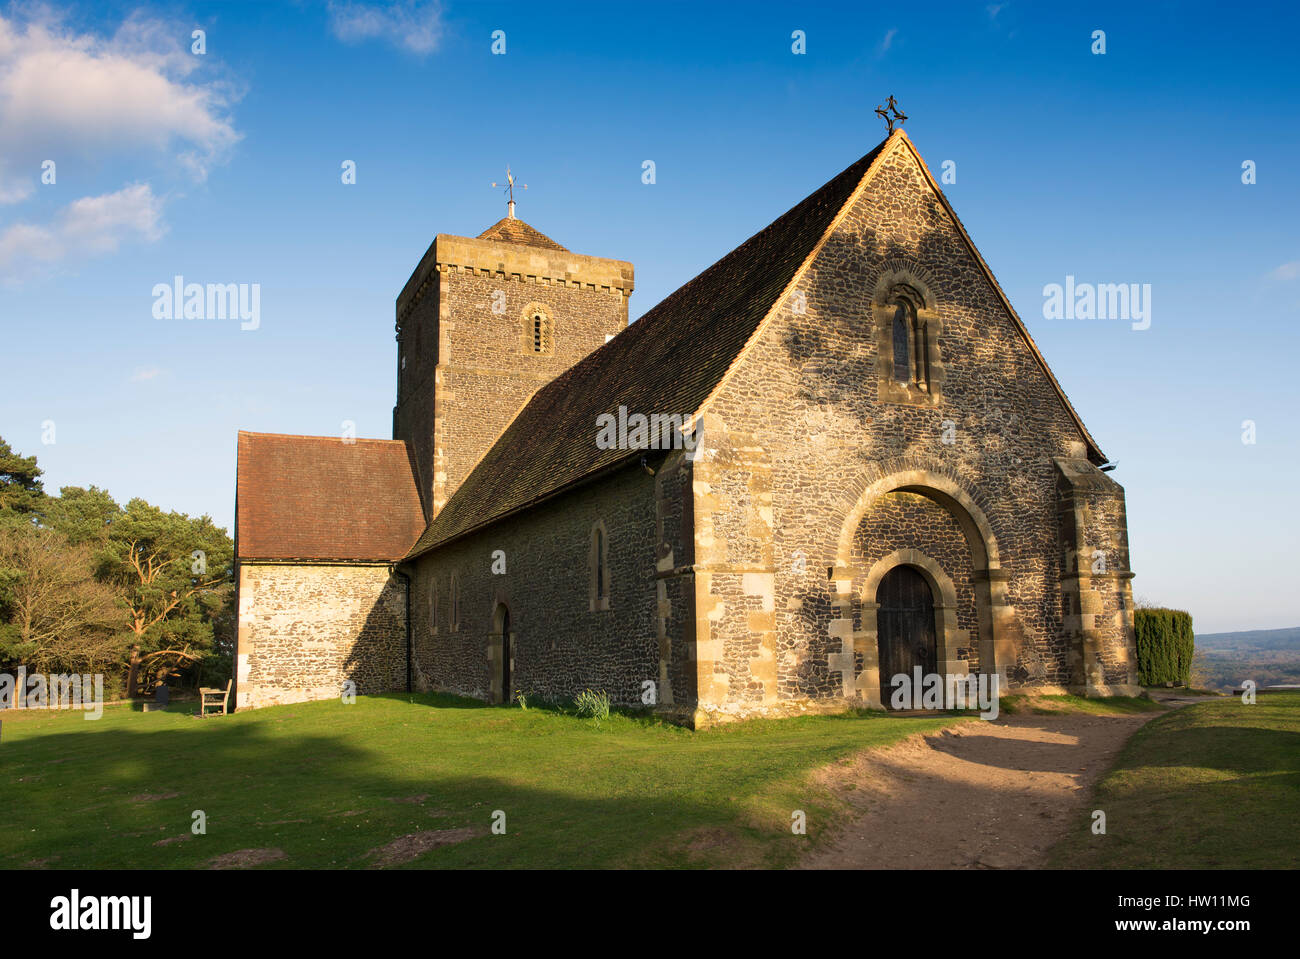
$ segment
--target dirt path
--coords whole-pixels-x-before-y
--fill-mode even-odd
[[[892,747],[861,753],[848,764],[831,766],[819,774],[823,781],[851,803],[858,817],[839,831],[830,844],[807,856],[800,868],[822,869],[939,868],[1033,868],[1042,866],[1047,849],[1072,826],[1094,783],[1109,767],[1120,747],[1141,726],[1161,712],[1111,716],[1073,715],[1051,716],[1014,715],[995,720],[963,723],[934,734],[914,736]]]

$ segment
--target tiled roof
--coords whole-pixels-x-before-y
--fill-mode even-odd
[[[346,444],[341,438],[238,432],[236,539],[239,559],[396,560],[405,555],[425,525],[407,446],[403,441],[362,439]]]
[[[565,248],[520,219],[509,217],[502,219],[479,235],[478,239],[498,241],[540,247],[558,251],[569,252]]]
[[[691,416],[699,409],[844,206],[884,143],[665,299],[620,334],[540,390],[531,399],[430,524],[411,551],[409,559],[547,497],[595,473],[640,457],[641,452],[596,447],[597,417],[626,405],[629,413]]]

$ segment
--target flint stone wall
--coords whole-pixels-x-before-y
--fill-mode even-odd
[[[238,709],[342,697],[344,681],[353,680],[357,694],[365,695],[406,688],[405,582],[389,575],[388,565],[319,565],[261,564],[242,562],[239,568],[239,619],[235,699]]]

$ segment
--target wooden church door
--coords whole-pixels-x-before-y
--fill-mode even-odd
[[[507,608],[503,612],[501,631],[502,675],[502,702],[508,706],[512,701],[511,674],[510,614]]]
[[[879,606],[877,616],[881,703],[887,706],[894,690],[890,680],[900,672],[914,678],[913,668],[920,665],[923,673],[934,673],[937,668],[937,655],[933,595],[928,581],[913,567],[900,565],[889,571],[880,582],[875,599]]]

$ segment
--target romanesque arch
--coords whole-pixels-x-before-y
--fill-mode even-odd
[[[957,649],[967,642],[966,631],[957,628],[955,591],[951,579],[938,562],[916,549],[899,549],[876,561],[869,569],[854,568],[852,546],[859,524],[881,497],[898,491],[922,495],[945,509],[959,524],[970,552],[975,585],[980,672],[1001,674],[1005,684],[1007,668],[1015,664],[1014,613],[1006,599],[1007,572],[1003,569],[997,539],[983,509],[959,483],[943,473],[923,468],[906,468],[887,473],[867,483],[842,524],[838,540],[835,566],[832,572],[838,616],[831,624],[831,634],[844,642],[842,653],[830,656],[830,668],[842,670],[844,696],[860,698],[873,707],[880,707],[876,589],[884,575],[900,563],[916,567],[930,583],[935,595],[936,636],[939,644],[938,669],[958,676],[967,672],[967,663],[957,657]],[[857,677],[852,674],[859,656],[863,667]]]
[[[956,590],[951,579],[937,561],[916,549],[898,549],[875,562],[868,571],[858,594],[865,600],[870,600],[872,608],[881,581],[888,572],[899,566],[905,565],[916,569],[929,584],[934,598],[935,630],[937,645],[937,668],[943,674],[965,675],[967,669],[966,661],[958,659],[957,650],[966,643],[966,633],[958,627]],[[870,623],[872,633],[877,629],[874,621]],[[873,620],[877,611],[873,608],[870,612]],[[867,625],[864,615],[864,633]]]

